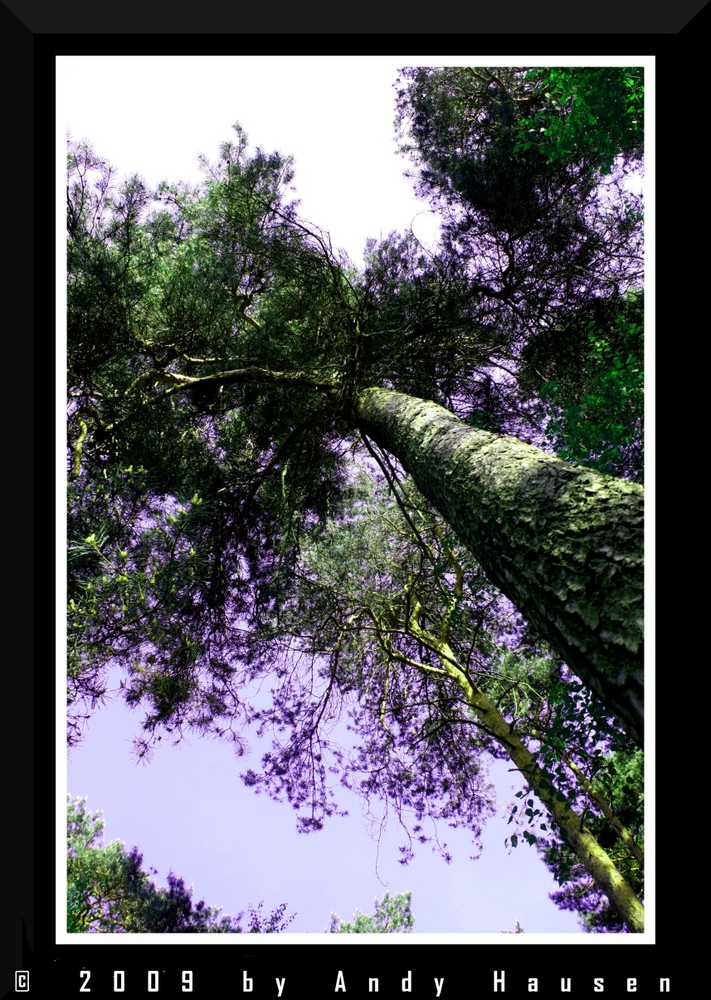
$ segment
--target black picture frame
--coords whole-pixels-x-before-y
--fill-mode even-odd
[[[4,817],[7,903],[3,910],[0,995],[78,996],[89,970],[92,996],[114,996],[114,971],[125,972],[125,995],[146,997],[146,970],[162,970],[162,995],[181,996],[181,969],[194,969],[194,996],[276,997],[275,977],[286,978],[284,996],[339,997],[338,972],[342,972],[348,998],[369,996],[369,980],[379,979],[381,996],[404,996],[403,983],[411,972],[411,996],[435,997],[434,978],[444,978],[443,998],[493,996],[503,973],[506,997],[528,996],[528,976],[539,977],[542,996],[557,996],[563,979],[570,977],[575,996],[626,995],[634,978],[636,996],[655,996],[666,978],[675,996],[691,996],[695,956],[679,944],[680,925],[693,924],[689,869],[677,872],[688,834],[676,832],[689,816],[677,816],[657,792],[656,865],[656,939],[653,945],[521,945],[515,948],[441,943],[410,950],[399,944],[348,946],[250,945],[249,940],[218,948],[194,946],[187,950],[150,945],[68,947],[54,943],[54,833],[55,771],[54,642],[54,482],[54,297],[51,293],[55,271],[53,183],[54,113],[53,61],[58,54],[189,54],[222,51],[232,54],[466,54],[474,46],[478,54],[625,54],[655,57],[657,81],[657,337],[673,293],[660,276],[686,236],[684,220],[662,193],[674,187],[680,143],[689,139],[690,100],[700,83],[701,64],[695,61],[698,43],[708,37],[709,7],[698,0],[676,3],[674,11],[636,2],[599,3],[589,12],[556,2],[534,12],[519,0],[504,11],[461,13],[456,6],[436,12],[437,29],[428,26],[426,13],[359,8],[357,13],[279,13],[280,31],[272,31],[274,15],[209,3],[183,11],[161,2],[124,3],[119,10],[81,2],[68,7],[18,0],[0,5],[6,124],[4,166],[9,251],[5,257],[7,386],[10,394],[5,502],[8,584],[6,595],[10,689],[3,732],[7,803]],[[689,753],[675,741],[676,752],[657,751],[655,765],[657,788],[677,787]],[[656,526],[672,508],[658,482]],[[656,732],[665,734],[665,704],[658,694]],[[657,621],[657,648],[663,648],[666,622]],[[699,168],[687,159],[682,169],[692,173]],[[664,558],[659,527],[658,565]],[[28,482],[35,500],[27,504]],[[677,725],[669,739],[681,739]]]

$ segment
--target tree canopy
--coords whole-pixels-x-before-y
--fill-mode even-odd
[[[509,755],[547,811],[545,820],[528,805],[524,832],[564,881],[570,881],[569,850],[627,930],[642,929],[638,834],[618,821],[623,786],[632,812],[638,789],[614,779],[609,802],[599,784],[609,767],[626,769],[642,739],[643,671],[642,302],[639,81],[636,71],[558,75],[526,70],[403,69],[397,85],[397,128],[417,170],[416,182],[442,215],[442,243],[427,253],[408,232],[370,243],[363,271],[332,250],[328,235],[301,220],[288,194],[294,174],[289,156],[250,149],[239,125],[197,187],[166,183],[151,193],[136,174],[118,183],[109,165],[86,144],[70,142],[68,194],[68,737],[73,745],[105,695],[107,670],[120,667],[125,702],[145,710],[138,752],[191,729],[228,738],[240,755],[247,726],[275,736],[273,748],[243,780],[292,801],[302,830],[316,829],[339,809],[333,778],[394,812],[407,833],[402,859],[432,837],[430,822],[467,826],[475,840],[491,806],[485,755]],[[347,718],[350,737],[334,736],[336,724]]]
[[[135,846],[129,851],[121,841],[103,844],[104,821],[101,812],[89,812],[85,798],[68,796],[67,811],[67,932],[72,933],[243,933],[245,913],[233,917],[222,915],[219,907],[209,906],[202,900],[193,903],[191,888],[186,887],[184,880],[170,871],[167,875],[167,888],[157,887],[150,877],[158,872],[143,869],[143,856]],[[281,904],[265,916],[260,905],[248,908],[246,933],[277,933],[285,929],[294,917],[286,915],[286,904]]]
[[[343,921],[334,914],[331,918],[329,933],[408,933],[413,931],[414,921],[411,910],[411,893],[402,893],[392,897],[387,892],[381,900],[375,900],[375,909],[373,915],[356,912],[352,921]]]

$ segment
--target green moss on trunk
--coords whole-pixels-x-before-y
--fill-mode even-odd
[[[520,440],[471,428],[440,405],[384,389],[370,388],[357,395],[353,413],[360,428],[403,463],[421,491],[446,518],[492,580],[563,657],[572,670],[597,694],[628,734],[641,744],[643,740],[643,575],[644,493],[642,486],[572,466]]]

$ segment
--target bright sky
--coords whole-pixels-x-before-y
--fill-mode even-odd
[[[326,57],[163,57],[90,57],[59,59],[58,103],[66,108],[65,122],[74,139],[89,139],[97,152],[107,157],[121,175],[138,171],[150,186],[161,181],[197,181],[202,177],[196,160],[202,152],[215,161],[221,142],[235,138],[231,127],[237,122],[246,130],[252,146],[293,155],[295,162],[295,183],[303,217],[331,232],[334,247],[344,247],[358,264],[366,239],[414,225],[416,234],[429,238],[433,224],[427,206],[414,200],[410,183],[402,179],[406,163],[395,151],[393,86],[401,61]]]
[[[177,749],[164,745],[149,765],[137,765],[129,747],[140,719],[117,703],[97,713],[83,745],[72,753],[65,775],[62,748],[58,752],[58,870],[62,868],[64,793],[87,796],[89,808],[104,811],[107,840],[120,839],[142,851],[145,868],[156,867],[161,885],[170,869],[194,886],[194,896],[233,914],[264,899],[266,912],[283,901],[299,915],[289,929],[294,940],[326,929],[331,911],[348,920],[356,910],[373,912],[374,899],[411,889],[416,934],[446,933],[448,942],[456,935],[491,933],[496,943],[564,940],[550,935],[580,933],[576,916],[558,910],[546,897],[556,886],[532,849],[524,844],[509,854],[502,842],[512,831],[504,819],[488,824],[483,854],[477,862],[469,862],[470,840],[465,831],[442,830],[456,858],[448,867],[425,847],[406,869],[397,864],[398,830],[389,828],[379,845],[369,832],[358,800],[352,801],[348,819],[332,819],[318,835],[296,835],[293,811],[244,789],[229,746],[195,739]],[[302,216],[330,233],[334,247],[343,247],[358,264],[366,239],[409,227],[426,243],[436,230],[426,206],[416,201],[394,138],[394,84],[399,66],[417,63],[442,64],[445,59],[350,57],[111,57],[59,57],[57,77],[58,124],[57,159],[60,188],[65,162],[65,135],[87,140],[124,176],[137,171],[149,183],[199,180],[198,154],[216,160],[219,144],[233,137],[232,124],[240,122],[253,145],[294,155],[295,186]],[[505,802],[513,797],[505,767],[498,770],[498,785]],[[518,920],[528,934],[515,937],[498,933]],[[58,927],[63,927],[63,893],[59,893]],[[530,66],[546,59],[521,59]]]

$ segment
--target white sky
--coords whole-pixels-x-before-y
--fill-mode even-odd
[[[481,861],[470,863],[467,833],[446,830],[447,840],[457,848],[450,867],[424,849],[410,866],[401,869],[393,860],[402,837],[389,833],[379,851],[367,832],[357,803],[349,819],[332,819],[323,833],[297,837],[292,811],[243,789],[229,747],[196,739],[176,752],[166,747],[149,766],[136,766],[128,745],[139,719],[117,706],[98,712],[84,745],[74,752],[65,775],[62,746],[58,754],[58,871],[63,866],[64,792],[88,796],[89,807],[105,812],[107,840],[120,839],[144,852],[144,867],[156,866],[160,883],[170,869],[195,887],[195,896],[232,914],[264,899],[266,912],[283,900],[301,915],[289,931],[318,932],[326,927],[332,911],[349,920],[356,909],[372,913],[375,898],[412,889],[417,941],[442,941],[428,932],[445,929],[447,935],[492,933],[494,943],[536,943],[540,931],[545,942],[610,943],[610,935],[580,935],[576,916],[558,910],[546,897],[555,886],[536,853],[525,844],[509,855],[502,842],[514,828],[490,822]],[[63,191],[67,130],[74,139],[85,139],[124,176],[136,172],[149,184],[199,180],[198,154],[216,159],[220,143],[233,138],[232,125],[239,121],[254,146],[295,156],[295,192],[302,216],[330,233],[334,247],[343,247],[358,265],[366,239],[409,227],[426,243],[437,229],[426,206],[417,202],[403,173],[409,164],[395,152],[393,83],[401,65],[475,63],[436,55],[427,58],[389,57],[62,57],[57,60],[57,177]],[[523,936],[500,935],[518,919],[527,931]],[[551,65],[561,60],[521,57],[515,63]],[[644,60],[601,58],[585,62],[638,64]],[[486,56],[486,65],[512,64],[511,59]],[[64,925],[63,897],[59,893],[58,928]],[[63,260],[63,219],[59,226],[59,260]],[[287,935],[297,942],[305,939],[296,933]]]
[[[74,139],[90,139],[97,153],[106,157],[121,175],[139,172],[150,186],[161,181],[199,181],[198,154],[215,161],[221,143],[234,138],[232,127],[237,121],[248,133],[251,146],[293,155],[301,216],[331,232],[334,247],[344,247],[358,264],[365,240],[407,227],[415,220],[417,234],[429,238],[428,208],[415,202],[410,183],[402,178],[406,161],[395,153],[393,83],[402,60],[365,60],[345,57],[87,57],[58,60],[58,105],[66,109],[66,124]]]

